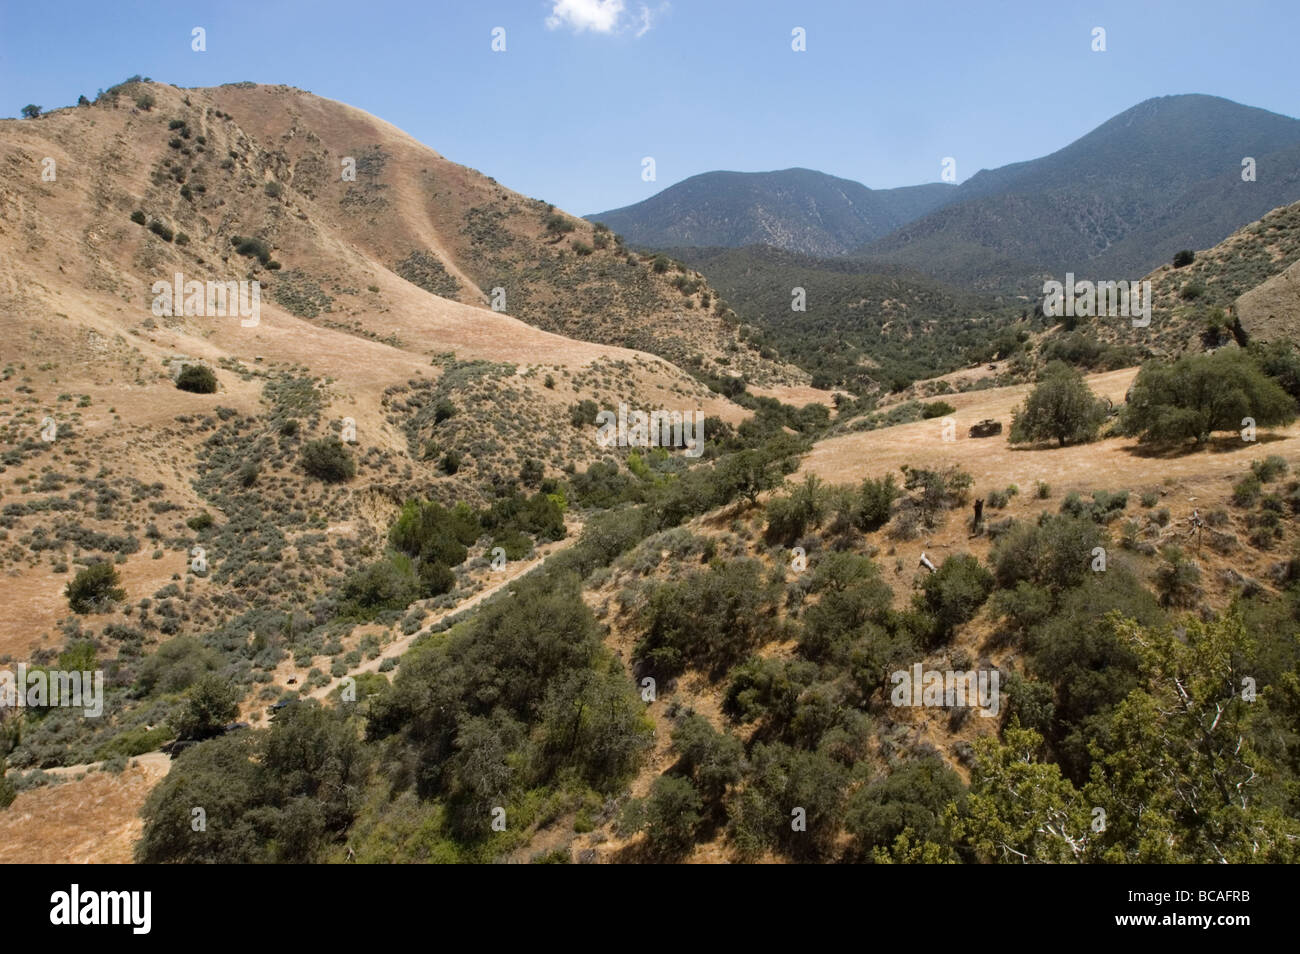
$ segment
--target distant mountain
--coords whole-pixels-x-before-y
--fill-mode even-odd
[[[978,173],[960,186],[935,184],[881,191],[803,168],[766,173],[711,172],[685,180],[638,204],[588,217],[605,223],[634,245],[658,248],[705,246],[733,248],[761,244],[823,258],[847,254],[877,265],[898,265],[956,284],[999,293],[1028,293],[1047,276],[1072,271],[1081,276],[1135,278],[1170,260],[1178,249],[1209,247],[1275,208],[1300,199],[1300,120],[1208,95],[1190,94],[1149,99],[1120,114],[1054,154]],[[1242,181],[1242,161],[1255,159],[1256,181]]]
[[[933,184],[875,191],[861,184],[808,169],[796,168],[779,171],[752,173],[718,171],[693,176],[637,204],[589,216],[588,220],[603,222],[634,246],[657,248],[697,246],[736,247],[761,244],[821,257],[839,255],[880,238],[936,209],[955,196],[956,186]]]
[[[1065,271],[1113,278],[1136,277],[1167,261],[1177,249],[1214,246],[1234,229],[1300,197],[1300,120],[1206,95],[1181,95],[1150,99],[1118,115],[1066,147],[1043,158],[980,172],[958,188],[952,202],[885,237],[865,244],[856,254],[876,262],[904,265],[950,281],[1002,290],[1023,289],[1028,281]],[[1243,158],[1256,159],[1256,181],[1242,181]]]

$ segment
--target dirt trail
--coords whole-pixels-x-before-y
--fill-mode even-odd
[[[155,751],[132,757],[128,759],[128,763],[138,763],[141,767],[152,770],[162,768],[162,774],[166,773],[167,767],[170,763],[170,757],[162,752]],[[101,762],[87,763],[69,766],[56,767],[43,770],[44,774],[61,777],[70,777],[82,773],[88,773],[92,771],[100,771],[105,763]]]
[[[490,586],[455,606],[440,611],[427,623],[414,633],[397,640],[385,647],[380,655],[355,667],[346,674],[311,692],[308,697],[320,700],[328,696],[338,685],[342,679],[377,672],[384,660],[401,657],[417,639],[426,634],[443,619],[474,607],[539,566],[549,557],[573,545],[577,540],[581,529],[580,525],[569,525],[568,534],[564,539],[539,546],[537,555],[532,560],[511,562],[501,573],[501,578]]]

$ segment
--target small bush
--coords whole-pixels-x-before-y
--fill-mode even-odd
[[[205,365],[187,365],[180,373],[176,380],[176,388],[193,393],[209,394],[217,391],[217,379],[213,371]]]
[[[1288,465],[1285,459],[1277,455],[1271,455],[1262,461],[1251,461],[1251,472],[1263,483],[1269,483],[1285,475],[1288,471]]]
[[[328,482],[342,482],[350,479],[356,474],[356,465],[351,455],[338,438],[331,437],[308,442],[303,448],[302,461],[305,469],[313,476]]]
[[[1186,558],[1180,547],[1168,546],[1163,553],[1165,564],[1157,571],[1155,581],[1162,605],[1169,607],[1186,607],[1192,605],[1199,594],[1200,571],[1196,564]]]
[[[955,413],[956,409],[953,405],[943,401],[937,401],[924,405],[922,413],[923,419],[931,419],[943,417]]]
[[[1262,489],[1261,479],[1253,473],[1244,477],[1234,485],[1232,496],[1233,503],[1240,507],[1248,507],[1253,506],[1260,496]]]
[[[214,521],[212,517],[208,512],[204,511],[194,517],[190,518],[186,523],[189,528],[196,532],[200,532],[211,527]]]
[[[571,221],[565,216],[558,213],[550,213],[545,220],[545,225],[548,232],[555,234],[563,234],[574,231],[575,227]]]
[[[271,246],[263,240],[253,237],[232,236],[232,243],[237,253],[246,257],[255,257],[265,266],[271,259]]]
[[[65,594],[73,611],[79,614],[84,614],[101,611],[110,603],[123,600],[126,596],[125,590],[119,586],[120,578],[112,563],[102,562],[93,564],[79,571],[74,578],[65,588]]]
[[[147,220],[144,211],[137,210],[130,214],[130,220],[135,223],[144,226]]]

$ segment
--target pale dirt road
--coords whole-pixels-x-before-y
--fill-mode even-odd
[[[341,679],[378,671],[385,659],[401,657],[417,639],[426,634],[441,620],[474,607],[539,566],[549,557],[573,545],[577,540],[581,529],[581,525],[569,525],[567,536],[562,540],[542,545],[533,559],[525,561],[515,561],[501,571],[499,580],[478,593],[453,607],[449,607],[436,613],[433,618],[413,634],[394,641],[384,648],[380,655],[357,666],[344,676],[316,689],[309,694],[308,698],[323,699],[339,685]]]

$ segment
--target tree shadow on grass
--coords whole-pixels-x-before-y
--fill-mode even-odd
[[[1289,437],[1281,434],[1259,433],[1255,441],[1243,441],[1238,434],[1213,436],[1204,444],[1200,445],[1190,442],[1183,442],[1172,444],[1134,444],[1123,447],[1123,451],[1131,456],[1146,459],[1156,459],[1173,460],[1205,452],[1212,454],[1222,454],[1242,452],[1252,453],[1269,444],[1286,441]]]

